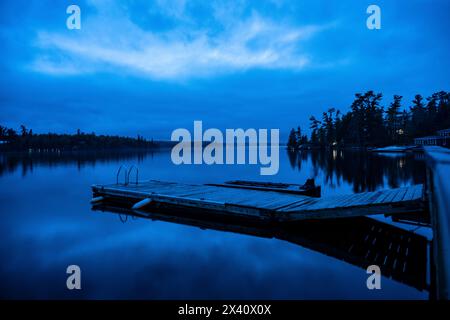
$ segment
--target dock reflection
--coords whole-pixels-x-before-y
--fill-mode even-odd
[[[118,206],[99,205],[93,207],[93,210],[118,214],[122,222],[137,217],[186,225],[206,229],[229,232],[253,236],[283,240],[346,262],[358,267],[365,269],[370,265],[379,265],[382,275],[422,291],[425,290],[429,291],[429,285],[427,281],[427,259],[428,241],[425,237],[390,224],[366,217],[300,221],[294,223],[278,224],[232,219],[218,215],[197,214],[193,212],[175,212],[162,209],[157,212],[137,211]]]

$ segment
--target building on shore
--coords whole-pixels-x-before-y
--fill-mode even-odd
[[[450,137],[450,128],[446,129],[445,129],[437,131],[438,135],[447,139],[449,139]]]
[[[450,127],[449,129],[445,129],[437,131],[437,135],[422,137],[416,138],[414,139],[414,143],[415,145],[424,146],[442,146],[446,147],[450,146]]]

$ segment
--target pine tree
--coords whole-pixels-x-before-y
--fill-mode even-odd
[[[426,120],[426,111],[425,106],[423,102],[423,97],[419,94],[417,94],[412,102],[412,106],[410,107],[411,119],[409,133],[410,131],[411,136],[416,137],[423,136],[426,132],[425,128]]]
[[[399,117],[401,113],[400,112],[401,102],[402,96],[396,95],[394,95],[394,100],[390,105],[386,112],[386,126],[388,135],[391,143],[397,144],[399,141],[399,133],[400,121]]]
[[[295,131],[296,137],[296,144],[298,148],[302,143],[302,132],[300,126],[298,126],[296,132]]]
[[[320,121],[318,120],[313,116],[311,116],[310,119],[310,128],[312,131],[311,135],[311,139],[310,139],[312,144],[316,144],[320,143],[318,134],[319,124],[320,126]]]

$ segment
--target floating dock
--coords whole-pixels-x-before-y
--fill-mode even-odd
[[[93,204],[104,204],[117,205],[124,208],[139,210],[165,208],[176,210],[190,210],[199,213],[225,215],[229,217],[243,218],[269,222],[284,222],[314,219],[324,219],[345,217],[364,216],[375,214],[391,215],[423,212],[426,207],[422,185],[416,185],[394,189],[345,195],[318,198],[272,191],[232,188],[220,186],[186,184],[151,180],[144,182],[136,183],[100,185],[93,185]]]

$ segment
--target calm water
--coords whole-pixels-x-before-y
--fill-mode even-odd
[[[413,156],[373,155],[356,152],[306,152],[299,154],[290,154],[281,149],[279,174],[268,178],[259,176],[259,166],[175,166],[170,162],[170,152],[97,154],[23,156],[0,154],[0,208],[2,213],[0,252],[0,294],[2,298],[120,298],[174,298],[178,299],[201,298],[234,298],[341,299],[427,299],[428,294],[386,278],[382,278],[382,290],[369,291],[366,287],[366,270],[285,241],[196,228],[178,224],[144,219],[129,219],[124,223],[117,214],[90,210],[91,184],[114,182],[117,168],[122,164],[137,164],[140,169],[140,177],[194,183],[220,182],[233,179],[267,180],[284,182],[303,183],[307,178],[314,177],[325,195],[370,191],[424,182],[424,163]],[[82,272],[82,291],[70,291],[66,289],[66,267],[72,264],[80,265]]]

